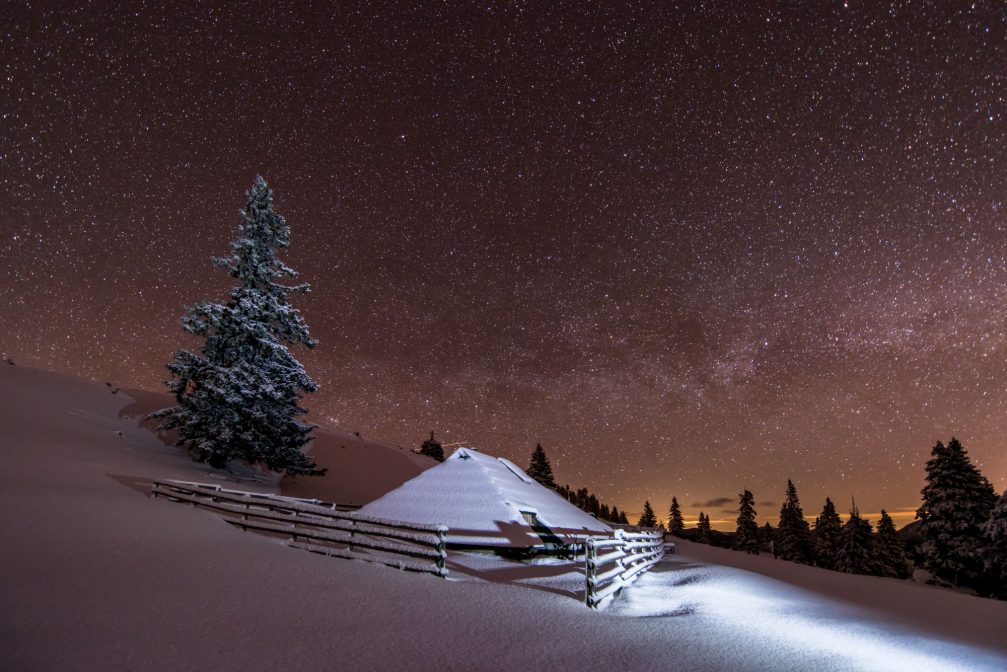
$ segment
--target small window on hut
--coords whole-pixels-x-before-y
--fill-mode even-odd
[[[563,542],[558,538],[548,526],[538,519],[537,513],[528,511],[521,511],[522,516],[532,529],[546,546],[562,546]]]

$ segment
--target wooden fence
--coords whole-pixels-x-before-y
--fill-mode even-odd
[[[227,522],[243,529],[282,535],[290,538],[290,546],[337,557],[366,560],[411,571],[428,572],[446,578],[448,571],[445,566],[447,527],[442,525],[426,525],[387,520],[342,510],[335,504],[323,505],[317,501],[225,489],[216,485],[179,481],[154,481],[152,495],[213,510],[225,514]]]
[[[662,559],[665,551],[664,542],[664,533],[660,531],[627,532],[616,528],[614,537],[591,537],[587,538],[586,563],[586,603],[589,608],[601,609],[625,586]]]
[[[340,504],[312,498],[301,498],[278,495],[273,493],[263,493],[230,489],[214,484],[177,480],[155,482],[154,496],[157,496],[156,490],[159,482],[164,487],[169,484],[173,488],[191,488],[201,493],[210,491],[218,493],[242,495],[252,498],[266,499],[283,502],[297,502],[319,506],[329,509],[335,509],[341,511],[353,511],[359,509],[361,505],[345,504]]]

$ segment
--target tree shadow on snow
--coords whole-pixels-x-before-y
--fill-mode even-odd
[[[151,494],[153,483],[151,479],[118,474],[106,473],[106,476],[123,486],[138,493],[148,496]]]

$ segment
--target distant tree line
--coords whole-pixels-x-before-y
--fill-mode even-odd
[[[557,487],[556,492],[572,504],[588,513],[592,514],[598,518],[612,523],[629,525],[625,512],[619,510],[617,506],[609,507],[607,503],[601,502],[595,494],[589,492],[587,488],[571,489],[569,485]]]
[[[776,529],[767,521],[760,529],[757,522],[753,495],[747,489],[740,494],[736,530],[731,544],[734,549],[754,554],[770,551],[776,558],[843,572],[905,579],[911,576],[915,565],[929,571],[935,582],[970,588],[982,595],[1007,599],[1007,491],[997,497],[991,484],[968,458],[966,450],[956,438],[947,444],[937,443],[926,466],[926,484],[922,491],[923,501],[916,513],[918,542],[909,550],[900,538],[891,517],[883,508],[876,527],[860,513],[854,501],[845,523],[840,517],[833,502],[827,496],[821,512],[812,525],[806,520],[794,483],[789,480]],[[701,511],[695,531],[686,531],[678,500],[672,497],[667,529],[675,536],[691,538],[700,543],[711,543],[710,516]]]
[[[532,453],[529,466],[525,472],[534,480],[544,486],[551,489],[572,504],[600,519],[619,524],[628,524],[625,513],[620,511],[615,505],[610,508],[608,504],[603,502],[586,488],[573,489],[568,485],[559,486],[556,482],[551,465],[542,447],[539,443]]]
[[[883,509],[876,532],[868,520],[861,518],[855,504],[845,525],[828,497],[813,527],[804,516],[795,485],[788,480],[785,500],[781,508],[778,526],[774,529],[768,520],[761,528],[758,524],[753,494],[746,489],[740,494],[736,528],[729,547],[752,554],[771,553],[777,558],[849,573],[907,578],[911,573],[911,564],[902,543],[897,536],[892,518]],[[709,516],[701,511],[694,533],[686,534],[677,500],[673,498],[668,530],[675,536],[688,537],[700,543],[711,543],[713,534]]]

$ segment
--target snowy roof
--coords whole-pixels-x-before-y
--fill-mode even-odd
[[[359,509],[362,514],[408,522],[445,524],[449,527],[448,542],[454,544],[523,548],[541,545],[544,539],[532,529],[532,521],[540,523],[566,544],[590,535],[611,535],[612,528],[574,506],[552,491],[536,482],[510,461],[480,453],[470,448],[459,448],[444,462],[425,471],[396,489]]]

